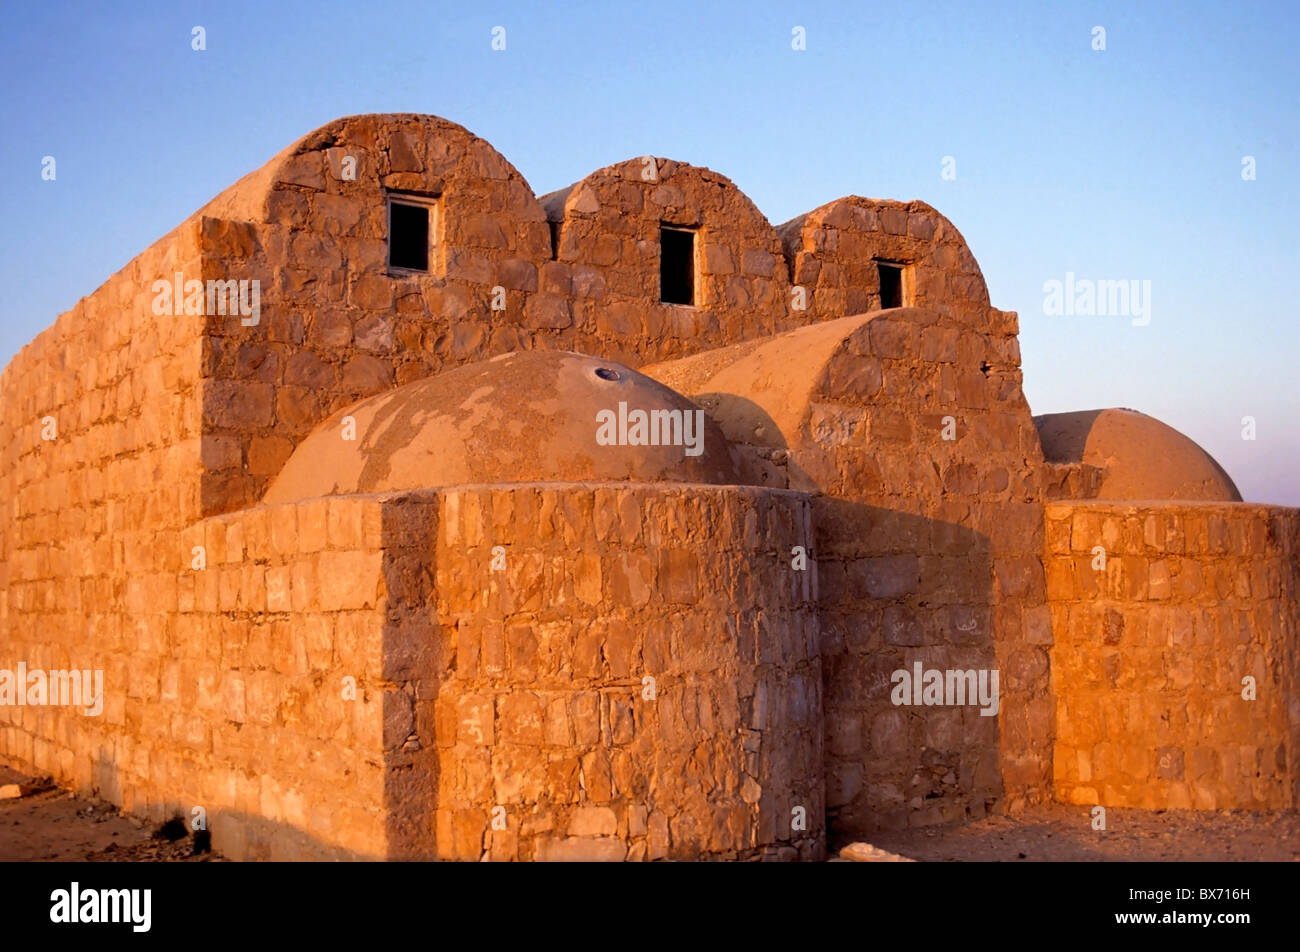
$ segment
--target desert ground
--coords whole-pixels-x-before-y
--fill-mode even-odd
[[[993,816],[969,824],[874,834],[869,840],[874,846],[919,861],[996,861],[1019,862],[1042,861],[1300,861],[1300,813],[1289,811],[1186,811],[1109,808],[1106,831],[1093,831],[1088,808],[1061,804],[1049,804],[1031,808],[1019,817]]]
[[[868,841],[878,849],[920,862],[982,861],[1007,862],[1102,861],[1300,861],[1300,813],[1292,811],[1154,811],[1114,808],[1107,811],[1107,831],[1093,831],[1087,808],[1052,803],[1028,809],[1018,817],[995,816],[968,824],[876,833]],[[67,861],[205,862],[223,860],[217,853],[195,853],[191,835],[169,841],[156,829],[100,800],[84,798],[55,786],[20,798],[0,800],[0,862]],[[37,780],[0,765],[0,785],[30,784]]]
[[[135,861],[140,862],[207,861],[222,859],[211,852],[195,854],[193,838],[186,834],[172,841],[158,834],[158,830],[135,818],[126,816],[106,802],[85,798],[51,785],[46,789],[16,799],[0,799],[0,862],[58,861],[63,862]],[[39,783],[39,778],[32,778],[0,764],[0,785]]]

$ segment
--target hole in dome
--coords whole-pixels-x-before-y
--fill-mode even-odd
[[[601,367],[594,370],[595,375],[602,379],[610,381],[616,381],[620,379],[618,372],[609,368]]]

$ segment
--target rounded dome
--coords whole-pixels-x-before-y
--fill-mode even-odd
[[[327,495],[382,492],[481,483],[619,481],[733,484],[741,482],[729,444],[716,425],[688,398],[618,363],[574,353],[525,350],[462,367],[367,398],[340,411],[316,428],[296,449],[265,494],[264,502],[275,503]],[[347,417],[354,421],[355,439],[344,439]]]
[[[1216,461],[1191,439],[1154,418],[1130,409],[1106,409],[1042,415],[1034,418],[1048,463],[1086,463],[1105,470],[1098,499],[1242,501],[1234,482]]]

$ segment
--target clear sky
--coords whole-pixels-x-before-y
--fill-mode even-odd
[[[344,114],[390,111],[428,112],[459,122],[497,146],[541,195],[614,161],[651,153],[718,169],[744,190],[775,225],[843,194],[926,200],[959,226],[981,265],[995,305],[1019,312],[1026,394],[1035,413],[1114,406],[1140,409],[1187,433],[1220,460],[1248,499],[1300,505],[1300,352],[1295,284],[1300,265],[1300,3],[952,3],[564,2],[322,3],[214,2],[6,5],[0,37],[3,123],[0,141],[0,277],[9,294],[0,313],[0,366],[58,315],[232,182],[311,129]],[[1150,281],[1150,323],[1137,327],[1129,316],[1046,315],[1044,283],[1076,279]],[[206,51],[190,49],[195,24],[206,29]],[[506,51],[490,49],[494,26],[506,28]],[[57,160],[55,181],[41,180],[46,155]],[[791,49],[795,26],[806,29],[806,51]],[[1256,440],[1242,439],[1242,417],[1255,419]],[[1255,180],[1242,179],[1244,156],[1255,157]],[[1105,27],[1105,51],[1093,50],[1095,26]],[[952,156],[956,179],[941,177],[945,156]]]

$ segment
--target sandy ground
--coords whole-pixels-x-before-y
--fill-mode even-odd
[[[188,836],[173,842],[153,835],[154,830],[133,818],[125,817],[108,804],[75,796],[69,792],[54,788],[19,799],[0,800],[0,862],[43,861],[134,861],[155,862],[220,860],[211,852],[193,856],[193,840]],[[28,782],[32,779],[0,765],[0,786],[13,783]]]
[[[1033,807],[1017,818],[993,817],[965,825],[878,833],[865,839],[874,846],[919,861],[1300,861],[1300,812],[1186,811],[1150,811],[1116,808],[1107,811],[1107,831],[1093,831],[1088,808],[1062,805]],[[171,843],[154,835],[154,830],[105,803],[82,798],[56,787],[21,799],[0,800],[0,861],[221,861],[213,852],[194,855],[190,836]],[[31,780],[0,765],[0,785]]]
[[[996,816],[964,825],[874,834],[864,839],[872,845],[918,861],[1213,861],[1300,861],[1300,812],[1192,811],[1152,811],[1109,807],[1104,831],[1092,830],[1089,808],[1052,804],[1031,808],[1017,818]]]

